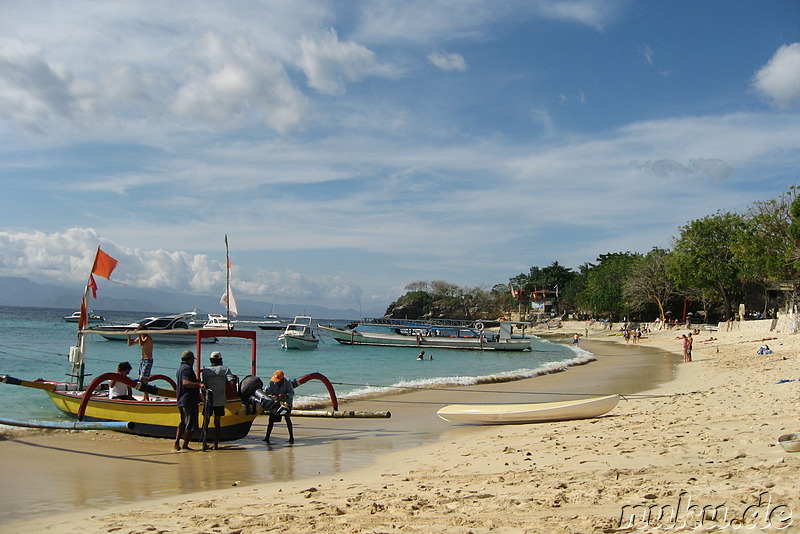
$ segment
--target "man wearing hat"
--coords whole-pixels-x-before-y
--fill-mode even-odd
[[[205,387],[198,381],[192,366],[196,356],[190,351],[185,349],[181,358],[181,364],[176,375],[176,391],[177,403],[180,413],[180,422],[177,430],[174,450],[178,451],[185,450],[193,450],[188,446],[193,430],[197,428],[198,416],[198,406],[200,398],[200,388]],[[184,439],[181,447],[181,439]]]
[[[277,370],[271,378],[265,393],[284,406],[289,411],[284,415],[289,433],[289,443],[294,444],[293,427],[290,416],[292,408],[294,393],[294,389],[290,381],[286,379],[282,370]],[[271,434],[275,423],[280,421],[282,416],[270,414],[268,424],[265,440],[269,444]]]
[[[214,424],[215,432],[213,449],[218,450],[221,428],[221,418],[224,414],[227,398],[227,383],[234,380],[234,376],[229,368],[223,365],[222,357],[220,352],[214,351],[210,356],[210,360],[211,366],[204,368],[201,372],[201,382],[206,386],[206,402],[211,401],[214,418]],[[205,410],[206,418],[210,412]]]

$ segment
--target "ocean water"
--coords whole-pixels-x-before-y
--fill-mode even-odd
[[[535,376],[585,362],[593,358],[589,352],[571,345],[532,339],[530,352],[463,351],[426,349],[426,355],[434,355],[434,360],[417,361],[418,348],[343,346],[322,332],[318,348],[311,351],[281,350],[277,340],[280,331],[258,330],[255,326],[241,323],[242,329],[250,326],[258,332],[258,351],[257,374],[265,383],[276,369],[282,369],[291,379],[318,371],[332,381],[339,399],[378,395],[401,388],[472,384],[513,380]],[[77,341],[77,324],[64,322],[62,318],[75,310],[60,309],[0,307],[0,374],[27,380],[37,379],[64,380],[71,367],[68,361],[69,348]],[[0,383],[0,418],[29,420],[66,420],[42,391]],[[96,376],[104,372],[114,371],[120,361],[129,361],[133,367],[132,378],[137,375],[140,350],[138,346],[128,347],[125,342],[106,340],[98,335],[90,335],[87,344],[87,375]],[[202,363],[207,364],[210,353],[215,350],[222,352],[225,363],[241,378],[250,374],[250,344],[248,340],[223,339],[216,343],[202,345]],[[174,377],[183,349],[195,349],[194,344],[161,344],[155,343],[153,373]],[[319,403],[329,398],[323,385],[317,381],[311,381],[297,388],[295,404],[297,408]],[[146,312],[108,312],[93,310],[103,315],[109,323],[126,324],[152,315]],[[333,321],[315,318],[314,324],[342,326],[351,321]],[[256,321],[262,318],[241,316],[235,320]]]

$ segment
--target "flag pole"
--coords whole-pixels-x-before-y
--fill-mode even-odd
[[[75,376],[79,390],[83,390],[85,375],[85,335],[82,330],[88,325],[89,306],[88,305],[93,273],[97,264],[100,249],[99,245],[85,286],[81,304],[78,326],[77,338],[75,350],[71,352],[70,356],[73,366],[73,373]]]
[[[230,320],[230,276],[231,266],[229,256],[229,250],[227,234],[225,234],[226,258],[226,308],[227,322],[227,326],[229,329],[231,325]]]

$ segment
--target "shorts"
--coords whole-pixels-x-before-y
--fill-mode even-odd
[[[281,421],[284,416],[288,420],[290,420],[290,413],[286,413],[285,416],[281,415],[276,415],[270,414],[269,417],[269,422],[274,423],[282,422]]]
[[[148,378],[150,377],[153,364],[152,358],[148,359],[142,358],[140,362],[139,371],[139,379]]]
[[[185,406],[179,406],[180,416],[180,421],[182,425],[184,425],[186,431],[192,431],[198,427],[198,408],[196,405],[191,407]]]

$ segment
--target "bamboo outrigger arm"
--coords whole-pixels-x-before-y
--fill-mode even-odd
[[[72,430],[117,430],[121,431],[130,430],[135,427],[135,423],[131,422],[86,422],[74,421],[70,422],[40,421],[28,421],[0,418],[0,424],[14,426],[32,428]]]
[[[105,381],[113,380],[121,382],[131,387],[161,396],[175,398],[176,394],[175,389],[171,390],[163,389],[148,385],[144,385],[137,388],[137,383],[128,377],[117,373],[104,373],[94,379],[90,384],[83,394],[77,414],[78,421],[82,421],[85,414],[86,408],[93,395],[95,390]],[[175,383],[170,378],[163,375],[154,375],[149,378],[150,382],[154,379],[163,379],[169,382],[175,388]]]

